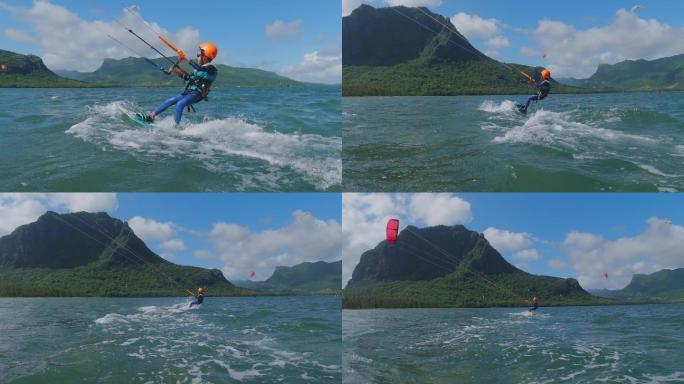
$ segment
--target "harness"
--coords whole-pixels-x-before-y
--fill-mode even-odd
[[[544,80],[539,86],[538,96],[539,100],[543,100],[545,98],[549,95],[551,86],[549,81],[548,80]]]
[[[195,92],[199,94],[198,102],[204,100],[209,102],[208,96],[210,92],[212,82],[202,77],[197,77],[193,76],[194,74],[187,77],[186,80],[187,82],[184,90],[182,94],[187,95],[191,92]],[[200,71],[206,72],[211,74],[217,71],[214,66],[209,64],[205,64]],[[192,104],[187,106],[188,112],[196,112],[196,111]],[[191,85],[195,87],[194,89],[190,89]]]

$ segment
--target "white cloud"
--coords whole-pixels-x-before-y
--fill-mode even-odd
[[[513,258],[519,260],[532,261],[539,260],[541,257],[536,249],[527,249],[519,251],[513,254]]]
[[[496,48],[506,48],[510,47],[510,43],[508,39],[506,37],[502,36],[496,36],[492,38],[491,38],[486,41],[486,45]]]
[[[301,81],[308,82],[335,84],[341,82],[342,66],[341,53],[337,52],[323,53],[315,51],[310,53],[306,53],[302,61],[295,66],[287,66],[280,72],[285,76]]]
[[[301,30],[302,20],[295,20],[290,22],[286,22],[282,20],[277,20],[266,26],[265,31],[267,37],[272,40],[284,40],[294,38],[300,36]]]
[[[453,194],[419,194],[345,193],[342,198],[343,204],[342,212],[343,216],[343,286],[349,280],[363,252],[374,247],[385,238],[386,222],[391,218],[398,218],[402,229],[408,224],[420,226],[444,224],[449,225],[469,223],[472,219],[472,213],[470,209],[470,203]]]
[[[166,241],[161,244],[161,247],[167,250],[171,251],[175,251],[177,252],[185,250],[185,244],[182,239],[176,238],[175,239],[171,239]]]
[[[51,206],[65,206],[69,211],[74,212],[82,211],[91,212],[112,211],[118,209],[118,202],[116,194],[110,193],[55,193],[47,195]]]
[[[567,268],[567,263],[561,260],[557,259],[552,259],[548,261],[547,264],[550,268],[559,269]]]
[[[451,17],[451,21],[460,33],[469,39],[479,37],[490,37],[499,33],[501,29],[500,22],[495,19],[484,19],[477,15],[473,15],[461,12]]]
[[[451,225],[459,223],[467,223],[472,220],[472,216],[470,203],[454,195],[445,193],[417,193],[411,195],[410,202],[410,207],[411,217],[421,221],[429,226],[440,225]]]
[[[550,59],[549,69],[560,76],[587,77],[594,73],[600,63],[612,64],[629,59],[652,59],[684,53],[684,28],[671,26],[654,19],[642,19],[636,13],[621,9],[616,12],[616,18],[608,25],[580,30],[564,22],[545,19],[540,21],[533,35],[542,51],[547,52]]]
[[[342,0],[342,16],[348,16],[354,10],[364,3],[379,6],[395,6],[418,7],[438,7],[442,4],[442,0]]]
[[[205,250],[204,250],[197,250],[192,254],[196,257],[202,259],[212,259],[216,257],[209,251]]]
[[[129,226],[131,227],[137,236],[146,241],[154,240],[158,241],[162,241],[170,239],[176,236],[175,224],[171,222],[160,222],[153,219],[143,218],[145,217],[135,216],[128,221]]]
[[[33,222],[41,215],[49,210],[72,212],[83,211],[97,212],[102,211],[112,211],[117,209],[118,205],[116,194],[95,193],[91,194],[80,193],[76,194],[14,193],[0,194],[0,236],[8,234],[19,226]]]
[[[521,47],[519,51],[521,55],[529,57],[539,56],[540,55],[539,51],[533,48],[527,47]]]
[[[488,227],[484,232],[485,237],[494,248],[501,252],[514,252],[522,250],[529,247],[532,243],[532,238],[530,234],[523,232],[513,232],[492,227]]]
[[[308,212],[298,210],[292,213],[292,221],[284,227],[255,232],[238,225],[220,222],[214,224],[209,236],[213,248],[212,252],[204,251],[200,253],[195,252],[195,256],[202,257],[208,257],[212,254],[224,264],[222,270],[227,279],[244,279],[252,271],[256,271],[259,276],[271,276],[276,266],[290,266],[308,261],[336,261],[340,259],[341,239],[341,225],[335,220],[324,220],[318,219]]]
[[[3,31],[3,35],[8,39],[17,42],[25,44],[32,44],[36,42],[36,39],[25,32],[24,31],[12,28],[8,28]]]
[[[353,11],[354,10],[360,6],[363,2],[362,0],[342,0],[342,16],[346,16],[350,15]]]
[[[105,57],[118,59],[135,55],[107,37],[107,33],[131,46],[139,47],[140,42],[123,28],[121,24],[129,26],[144,38],[150,41],[158,41],[157,36],[149,30],[139,19],[128,12],[123,11],[118,21],[90,21],[81,19],[79,15],[60,5],[53,4],[49,1],[34,1],[30,7],[2,5],[0,10],[9,13],[14,18],[27,24],[25,30],[14,29],[4,31],[5,36],[27,44],[32,44],[42,49],[44,62],[51,69],[56,70],[63,69],[89,71],[97,69]],[[159,31],[187,52],[194,52],[199,43],[199,31],[185,26],[176,33],[166,30],[156,23],[149,22],[152,28]]]
[[[566,234],[564,245],[573,263],[574,268],[578,274],[578,280],[584,288],[622,288],[628,284],[635,273],[652,273],[662,269],[684,267],[684,226],[672,224],[669,220],[652,217],[648,221],[648,227],[644,232],[632,237],[626,237],[610,240],[589,233],[575,232],[570,232]],[[601,275],[606,271],[610,276],[607,280]]]

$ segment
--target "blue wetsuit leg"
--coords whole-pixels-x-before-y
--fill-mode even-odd
[[[180,123],[184,109],[188,106],[198,101],[199,95],[195,92],[191,92],[184,96],[177,102],[175,111],[174,112],[174,117],[176,124]]]
[[[532,101],[538,101],[538,95],[533,95],[529,97],[528,98],[525,106],[525,110],[526,112],[529,106]]]
[[[178,95],[173,97],[167,100],[154,110],[155,115],[158,115],[164,111],[172,105],[178,103],[184,96],[181,94]]]

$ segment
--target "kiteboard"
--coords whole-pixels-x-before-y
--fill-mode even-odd
[[[137,124],[143,126],[152,127],[156,126],[153,124],[155,123],[147,122],[142,118],[140,113],[136,113],[129,111],[122,107],[119,107],[120,111],[128,118],[133,122]]]
[[[517,103],[516,106],[517,111],[524,115],[526,115],[525,105],[520,103]]]

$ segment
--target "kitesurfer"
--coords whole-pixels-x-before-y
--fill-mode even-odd
[[[534,295],[531,300],[533,305],[533,307],[528,310],[530,311],[534,311],[538,309],[538,305],[539,297],[536,295]]]
[[[216,67],[210,64],[217,56],[218,50],[214,43],[204,42],[199,45],[199,49],[197,55],[198,61],[189,60],[189,64],[196,70],[191,74],[183,73],[182,78],[188,83],[182,93],[167,100],[149,114],[137,113],[138,117],[142,120],[149,123],[153,122],[157,116],[171,106],[176,105],[174,113],[174,119],[176,124],[180,123],[182,117],[183,111],[186,107],[191,108],[193,104],[203,100],[207,100],[211,85],[217,78],[218,71]]]
[[[525,105],[520,104],[518,105],[521,113],[526,114],[529,107],[532,101],[539,101],[545,99],[549,94],[551,90],[551,85],[550,81],[551,75],[550,71],[544,68],[541,72],[541,77],[542,81],[538,84],[536,82],[532,77],[529,78],[531,83],[535,84],[537,89],[537,93],[528,97],[526,101]]]
[[[195,297],[195,300],[190,303],[189,307],[191,307],[194,305],[199,305],[203,303],[203,300],[204,288],[200,287],[199,289],[198,287],[198,293]]]

